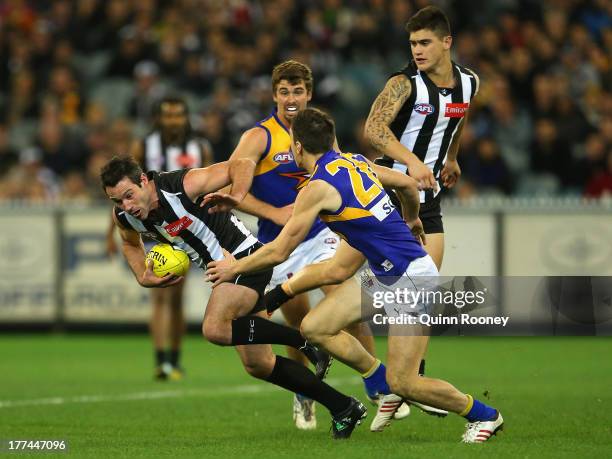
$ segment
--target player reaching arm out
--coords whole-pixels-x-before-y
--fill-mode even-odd
[[[341,197],[333,187],[319,180],[315,180],[307,185],[297,197],[293,213],[277,238],[249,256],[236,261],[229,259],[209,263],[207,267],[208,279],[213,282],[213,288],[222,283],[230,280],[242,273],[258,271],[278,265],[287,259],[291,253],[305,238],[321,210],[338,208],[341,204]]]
[[[286,224],[293,210],[293,204],[282,207],[276,207],[259,199],[248,193],[237,208],[242,211],[257,217],[267,219],[280,226]],[[267,142],[267,132],[262,128],[258,127],[254,127],[244,132],[230,159],[248,159],[256,163],[259,161],[266,148]]]
[[[291,253],[303,239],[321,211],[338,209],[342,204],[341,196],[333,186],[321,180],[314,180],[309,183],[298,196],[293,214],[276,239],[269,243],[253,254],[240,260],[226,259],[209,263],[207,271],[208,278],[214,283],[213,287],[230,280],[242,273],[258,271],[278,265],[287,259]],[[372,164],[383,185],[395,188],[401,197],[404,211],[404,217],[418,240],[425,241],[422,225],[418,216],[419,204],[418,188],[415,180],[398,172]]]
[[[248,193],[237,207],[240,210],[256,217],[267,219],[280,226],[284,226],[288,221],[294,209],[294,203],[281,207],[276,207],[268,203],[257,198],[250,193]],[[249,159],[255,162],[259,161],[266,148],[267,142],[267,134],[265,130],[259,127],[254,127],[245,132],[242,136],[230,159]],[[338,146],[337,139],[334,142],[334,150],[340,151]]]
[[[376,150],[408,166],[409,173],[419,184],[420,188],[425,189],[437,187],[433,173],[417,156],[400,143],[391,130],[390,126],[401,108],[411,94],[411,83],[405,75],[398,75],[391,78],[374,101],[365,125],[365,136]]]
[[[214,204],[209,209],[209,213],[228,211],[237,206],[244,198],[251,186],[255,166],[255,162],[249,159],[230,159],[229,161],[218,163],[203,169],[192,169],[185,176],[183,183],[185,191],[190,199],[194,201],[201,196],[205,196],[200,206],[203,207],[209,203]],[[216,191],[229,185],[227,190]]]

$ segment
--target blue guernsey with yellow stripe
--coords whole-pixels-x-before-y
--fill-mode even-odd
[[[321,212],[320,217],[330,229],[337,233],[353,247],[363,253],[367,259],[373,273],[377,276],[403,276],[410,262],[427,254],[412,234],[406,223],[395,209],[383,187],[363,156],[359,155],[341,154],[330,150],[317,161],[311,180],[322,180],[333,186],[339,193],[342,199],[342,205],[334,212]]]
[[[255,125],[265,130],[267,135],[267,146],[257,165],[253,182],[250,192],[257,198],[276,207],[282,207],[294,203],[300,188],[304,185],[310,175],[296,165],[290,147],[291,143],[288,129],[284,126],[275,113]],[[275,239],[283,228],[266,219],[259,219],[258,226],[258,239],[262,242],[266,243]],[[305,240],[312,238],[324,228],[324,224],[317,219],[307,236]]]

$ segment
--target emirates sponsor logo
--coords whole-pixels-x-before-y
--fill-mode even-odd
[[[445,105],[445,117],[464,117],[466,112],[469,108],[469,103],[450,103]]]
[[[189,227],[193,222],[188,216],[184,216],[178,220],[167,225],[164,228],[171,236],[176,237],[180,234],[180,232]]]

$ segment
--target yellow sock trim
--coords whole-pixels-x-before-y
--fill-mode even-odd
[[[464,394],[468,397],[468,402],[467,406],[463,411],[459,413],[459,416],[465,417],[471,410],[473,406],[474,400],[472,396],[468,394]]]
[[[379,367],[381,363],[382,362],[378,359],[377,358],[374,364],[369,370],[364,373],[362,373],[362,377],[365,378],[367,378],[371,376]]]

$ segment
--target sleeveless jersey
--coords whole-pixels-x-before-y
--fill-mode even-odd
[[[256,167],[254,178],[250,192],[258,199],[276,207],[282,207],[294,203],[298,193],[308,178],[308,173],[296,165],[290,148],[291,144],[289,132],[279,119],[275,112],[271,116],[259,122],[256,126],[263,129],[267,135],[267,146]],[[258,219],[258,239],[264,243],[274,240],[283,228],[266,219]],[[324,225],[318,218],[304,240],[310,239],[324,229]]]
[[[182,144],[168,144],[164,143],[160,131],[156,130],[147,135],[143,141],[143,146],[144,156],[142,161],[142,165],[145,170],[162,172],[163,171],[171,171],[188,168],[197,168],[203,166],[202,160],[203,156],[202,143],[207,143],[206,139],[188,135]]]
[[[223,212],[208,214],[209,204],[201,208],[199,202],[193,203],[186,194],[183,185],[183,179],[189,168],[177,171],[160,173],[150,171],[147,175],[153,180],[159,199],[159,207],[151,212],[147,219],[142,221],[115,206],[114,210],[116,217],[125,228],[132,229],[157,241],[171,244],[185,251],[193,262],[204,269],[209,261],[224,259],[222,248],[235,255],[248,249],[259,242],[232,212]]]
[[[390,128],[398,140],[430,168],[439,184],[438,191],[420,191],[420,203],[429,202],[438,194],[441,187],[440,172],[445,162],[449,148],[456,134],[459,123],[468,111],[472,98],[477,94],[477,81],[473,72],[453,62],[452,66],[456,84],[453,89],[437,87],[425,72],[420,72],[412,61],[407,67],[391,76],[405,75],[411,83],[411,94],[399,111]],[[407,173],[406,165],[385,156],[381,164]]]
[[[342,205],[334,212],[321,212],[320,216],[330,229],[337,233],[353,247],[363,253],[367,259],[373,273],[378,276],[402,276],[412,260],[426,256],[425,252],[391,202],[381,183],[369,166],[364,157],[360,155],[340,154],[332,150],[324,154],[317,162],[311,180],[322,180],[333,186],[339,193],[342,199]]]

